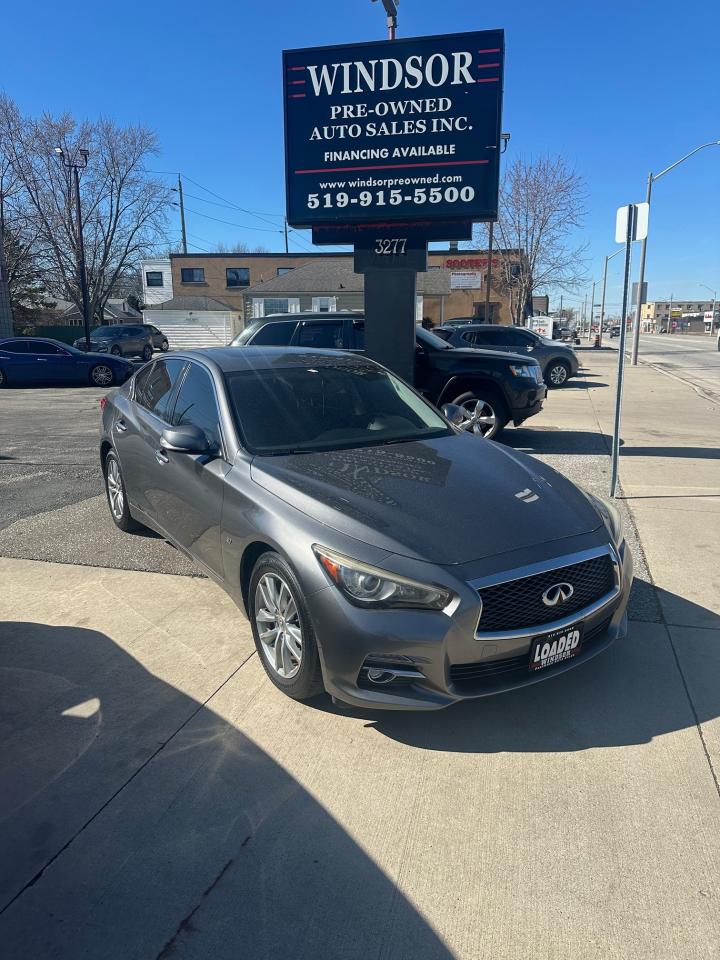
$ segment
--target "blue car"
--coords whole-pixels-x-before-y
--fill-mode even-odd
[[[123,383],[131,376],[135,369],[132,363],[119,357],[83,352],[57,340],[33,338],[13,338],[0,341],[0,388],[7,386],[28,386],[48,383],[86,385],[105,387]]]

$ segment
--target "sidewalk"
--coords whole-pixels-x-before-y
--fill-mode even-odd
[[[720,624],[717,577],[720,501],[712,443],[715,415],[692,390],[650,368],[628,371],[622,485],[642,542],[637,544],[639,579],[653,577],[652,607],[635,603],[629,638],[586,666],[523,691],[459,705],[439,714],[356,713],[333,708],[327,699],[300,705],[282,696],[265,678],[246,623],[218,587],[205,579],[0,558],[0,783],[12,785],[0,793],[0,941],[7,959],[128,960],[292,958],[296,960],[671,960],[715,960],[720,936],[720,800],[712,765],[720,770]],[[550,395],[546,409],[529,427],[507,433],[509,444],[525,447],[601,491],[609,482],[608,446],[615,354],[584,354],[585,380]],[[661,414],[669,401],[680,433],[671,433]]]

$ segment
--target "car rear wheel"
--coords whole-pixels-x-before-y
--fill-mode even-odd
[[[465,420],[460,426],[465,430],[488,439],[495,439],[507,424],[508,416],[504,405],[498,396],[491,391],[480,388],[461,394],[451,402],[463,409],[465,416]]]
[[[169,343],[167,340],[163,340],[160,348],[162,352],[167,352],[169,349]]]
[[[111,515],[116,526],[124,532],[132,532],[140,526],[133,518],[130,512],[123,479],[119,461],[115,453],[112,451],[107,454],[104,465],[106,493]]]
[[[90,380],[92,385],[100,387],[107,387],[112,385],[115,379],[113,370],[110,365],[101,363],[92,367],[90,371]]]
[[[571,374],[570,366],[564,361],[560,360],[550,362],[545,374],[545,381],[549,388],[554,389],[565,385]]]
[[[291,698],[298,700],[308,700],[323,691],[323,685],[317,643],[301,589],[291,567],[277,553],[269,552],[260,556],[251,576],[248,598],[248,613],[257,650],[266,673],[275,686]]]
[[[152,347],[148,344],[146,344],[142,352],[142,359],[147,362],[152,358],[153,352]]]

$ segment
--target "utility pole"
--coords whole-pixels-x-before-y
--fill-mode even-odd
[[[590,310],[590,314],[588,330],[588,341],[592,341],[592,330],[594,315],[594,301],[595,293],[596,281],[593,281],[592,288]]]
[[[624,275],[621,314],[622,318],[618,354],[618,370],[613,435],[611,451],[611,473],[610,496],[615,498],[617,489],[619,464],[621,416],[624,375],[625,351],[627,326],[626,320],[629,280],[631,268],[631,253],[632,241],[635,225],[636,210],[635,205],[629,205],[628,210],[625,242],[624,247]]]
[[[12,313],[9,286],[9,278],[5,261],[4,244],[5,237],[4,228],[4,194],[0,191],[0,337],[11,337],[13,333]]]
[[[673,303],[673,294],[671,291],[669,305],[668,323],[668,327],[667,329],[668,335],[672,334],[674,330],[673,323],[672,313]]]
[[[587,319],[587,295],[586,293],[584,298],[583,305],[583,311],[582,315],[583,319],[583,328],[584,330],[584,326]]]
[[[57,147],[54,152],[60,157],[65,167],[70,169],[73,182],[76,220],[76,256],[78,277],[81,295],[85,335],[86,350],[90,352],[90,306],[85,257],[79,179],[79,171],[87,166],[89,151],[81,148],[78,152],[82,158],[82,162],[68,158],[61,147]]]
[[[187,243],[184,208],[183,189],[180,173],[178,176],[178,184],[179,204],[181,223],[182,245],[184,254],[187,254]]]
[[[289,251],[288,242],[288,228],[287,217],[284,220],[284,237],[285,251],[286,255]]]

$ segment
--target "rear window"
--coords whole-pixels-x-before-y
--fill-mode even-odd
[[[253,345],[276,346],[288,346],[291,340],[296,326],[296,322],[272,322],[260,326],[253,335],[242,342]]]

